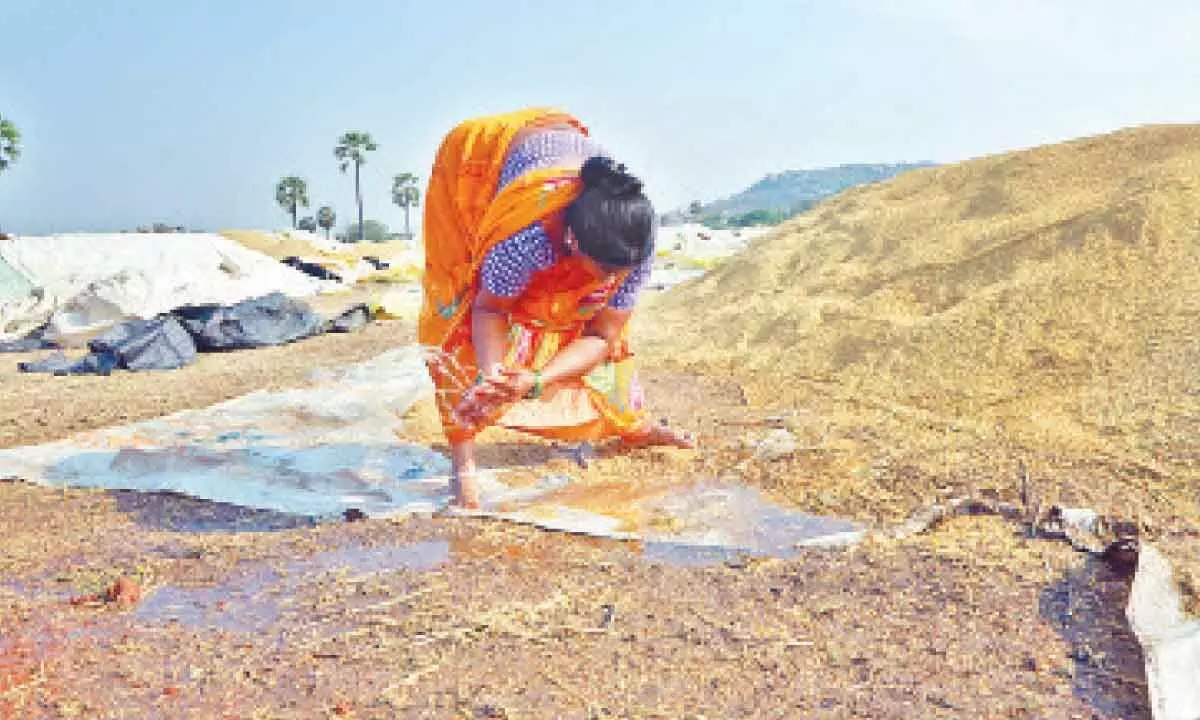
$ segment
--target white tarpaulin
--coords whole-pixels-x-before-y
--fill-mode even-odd
[[[686,224],[674,226],[660,226],[656,232],[655,246],[656,258],[648,287],[659,289],[670,288],[688,280],[703,275],[707,270],[744,249],[751,241],[769,232],[772,228],[760,227],[714,230],[698,224]]]
[[[41,237],[18,237],[0,241],[0,264],[19,269],[26,280],[44,296],[40,302],[31,303],[28,291],[9,298],[9,293],[0,293],[0,336],[21,334],[47,321],[56,310],[65,309],[57,321],[61,332],[84,331],[116,320],[111,315],[149,318],[183,304],[229,304],[277,291],[295,297],[311,296],[329,285],[217,234],[66,234]],[[104,308],[103,319],[88,320],[95,305]]]
[[[33,285],[22,271],[5,260],[0,253],[0,303],[13,302],[27,297],[33,289]]]
[[[173,491],[212,501],[316,517],[335,517],[354,507],[371,517],[442,510],[448,503],[448,459],[426,446],[398,442],[402,414],[415,402],[433,391],[419,348],[409,346],[323,377],[312,387],[271,393],[257,392],[212,407],[130,425],[84,433],[64,441],[0,451],[0,475],[44,484],[147,491]],[[701,484],[632,488],[620,495],[610,487],[600,491],[551,475],[532,485],[509,486],[500,471],[482,481],[483,514],[552,529],[601,536],[783,555],[796,546],[853,542],[861,534],[855,526],[841,520],[818,518],[776,507],[748,488]]]
[[[1154,720],[1194,720],[1200,717],[1200,620],[1185,614],[1180,591],[1172,569],[1164,556],[1150,544],[1144,542],[1139,549],[1138,565],[1128,601],[1127,614],[1130,626],[1143,648],[1150,699]]]
[[[771,231],[774,227],[756,227],[712,229],[700,224],[687,223],[680,225],[672,225],[660,226],[656,231],[655,247],[658,253],[668,256],[679,256],[701,260],[731,257],[742,249],[751,241]]]

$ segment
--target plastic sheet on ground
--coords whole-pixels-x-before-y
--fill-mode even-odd
[[[334,518],[353,508],[371,516],[436,512],[448,505],[448,459],[426,446],[398,442],[403,413],[432,390],[419,347],[396,349],[369,361],[319,375],[310,387],[277,392],[257,392],[213,406],[124,426],[92,431],[55,443],[0,450],[0,475],[48,485],[147,491],[172,491],[207,500],[320,518]],[[798,545],[853,543],[861,533],[853,524],[837,519],[819,518],[774,506],[749,488],[703,484],[594,489],[553,474],[530,486],[506,485],[502,470],[483,477],[483,515],[555,530],[625,539],[640,539],[666,547],[720,548],[764,555],[785,555]]]
[[[402,507],[432,507],[440,502],[445,488],[418,479],[447,473],[446,458],[426,447],[399,444],[396,439],[397,416],[431,388],[416,349],[402,349],[341,371],[310,387],[277,392],[256,392],[205,409],[181,412],[158,419],[84,433],[59,442],[0,451],[0,474],[45,484],[150,491],[173,491],[208,500],[302,515],[332,516],[354,507],[371,514]]]
[[[549,476],[533,486],[514,488],[503,484],[503,473],[484,477],[482,484],[482,509],[462,514],[496,518],[562,532],[645,542],[647,554],[685,562],[707,549],[761,556],[788,557],[801,547],[834,547],[852,544],[861,540],[865,531],[847,520],[810,515],[774,505],[756,490],[741,486],[704,482],[623,488],[580,486],[561,476]]]

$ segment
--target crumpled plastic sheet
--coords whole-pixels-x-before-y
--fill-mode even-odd
[[[171,491],[208,500],[301,515],[330,518],[354,507],[369,515],[394,509],[429,510],[446,501],[445,487],[412,481],[448,473],[447,458],[427,447],[397,443],[395,432],[400,426],[398,415],[433,389],[416,348],[404,348],[326,376],[313,386],[277,392],[256,392],[204,409],[182,412],[149,421],[88,432],[59,442],[0,451],[0,475],[50,485],[148,491]]]
[[[449,459],[429,447],[397,441],[404,411],[433,392],[420,347],[396,349],[369,361],[316,375],[313,386],[277,392],[256,392],[217,405],[123,426],[86,432],[65,440],[42,445],[0,450],[0,475],[50,485],[145,491],[171,491],[211,501],[321,518],[335,518],[353,508],[374,517],[437,512],[448,506]],[[570,495],[580,502],[565,501],[559,493],[570,480],[552,475],[530,487],[506,486],[502,472],[486,473],[482,483],[483,509],[475,514],[567,532],[674,545],[743,550],[753,554],[782,555],[801,545],[842,544],[858,540],[863,531],[845,520],[815,517],[775,506],[750,488],[699,483],[631,495],[627,502],[598,507],[576,492]],[[651,518],[651,522],[631,523],[630,518]]]

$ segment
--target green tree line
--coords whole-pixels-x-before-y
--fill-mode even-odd
[[[357,222],[351,224],[345,236],[346,240],[363,241],[378,241],[386,239],[389,235],[386,225],[377,221],[364,219],[361,167],[367,162],[368,154],[377,150],[379,146],[369,132],[349,131],[338,138],[333,150],[334,157],[338,162],[339,170],[344,174],[353,169]],[[297,175],[287,175],[280,179],[276,187],[276,203],[291,216],[292,227],[313,232],[321,227],[328,239],[336,221],[336,213],[331,205],[323,205],[318,209],[315,217],[300,217],[300,209],[309,207],[309,192],[306,180]],[[405,172],[394,175],[391,190],[392,202],[404,210],[406,236],[411,237],[411,210],[421,203],[418,176]]]

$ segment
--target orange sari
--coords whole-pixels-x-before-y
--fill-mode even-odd
[[[506,114],[475,118],[458,125],[445,138],[437,154],[427,190],[424,214],[425,269],[418,335],[420,343],[432,350],[427,363],[437,391],[437,402],[446,436],[452,443],[472,438],[480,429],[459,426],[453,412],[478,373],[471,334],[471,308],[477,292],[479,267],[491,247],[533,223],[540,221],[552,238],[562,238],[564,210],[581,192],[577,168],[552,168],[528,172],[496,192],[503,163],[513,139],[524,129],[570,124],[586,134],[588,130],[574,117],[548,109],[529,109]],[[634,436],[646,426],[642,400],[627,342],[623,338],[618,351],[584,378],[547,387],[539,400],[521,400],[503,409],[493,423],[553,439],[574,441]],[[540,371],[558,351],[580,335],[588,321],[604,307],[619,281],[598,282],[576,258],[567,257],[535,275],[511,311],[509,340],[504,365]]]

